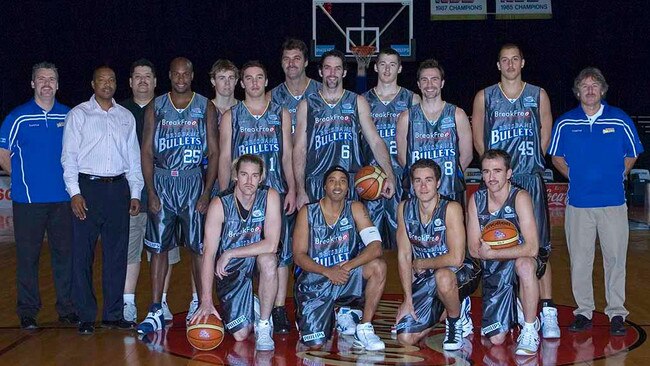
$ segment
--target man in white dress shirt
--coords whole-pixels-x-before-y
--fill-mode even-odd
[[[62,162],[66,188],[71,198],[71,205],[73,213],[73,301],[80,317],[79,334],[92,334],[97,313],[97,304],[93,289],[92,270],[96,243],[100,233],[102,238],[102,276],[103,303],[102,326],[109,328],[129,328],[133,325],[124,321],[122,311],[122,299],[126,270],[129,227],[129,215],[137,215],[139,211],[139,198],[144,184],[141,171],[140,155],[134,117],[127,109],[117,104],[113,98],[116,87],[115,72],[107,66],[95,68],[91,84],[95,94],[89,100],[73,108],[66,117],[63,138]]]

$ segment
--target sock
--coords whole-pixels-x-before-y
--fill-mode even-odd
[[[260,319],[258,325],[261,326],[270,326],[269,320],[264,320]]]
[[[536,324],[536,321],[531,323],[525,322],[524,323],[524,327],[530,327],[534,329]]]
[[[544,307],[551,307],[555,308],[555,305],[552,299],[541,299],[541,306]]]
[[[123,299],[124,303],[133,304],[135,304],[135,294],[125,294],[127,293],[123,294]]]
[[[192,301],[198,302],[198,294],[195,292],[193,292],[192,297]]]
[[[456,323],[459,319],[461,317],[452,317],[448,316],[447,319],[450,324],[452,324]]]
[[[156,311],[162,308],[162,307],[161,303],[152,303],[150,310],[151,311]],[[154,309],[156,310],[153,310]]]
[[[163,292],[161,302],[166,303],[167,295],[167,293]]]

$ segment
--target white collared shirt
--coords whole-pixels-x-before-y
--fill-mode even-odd
[[[125,174],[128,181],[131,193],[131,198],[139,199],[144,183],[141,170],[140,152],[136,132],[136,124],[132,113],[118,104],[113,99],[111,108],[106,112],[100,107],[93,94],[89,101],[81,103],[70,111],[65,120],[61,161],[63,166],[66,189],[71,197],[80,193],[78,178],[79,173],[108,177]]]
[[[587,118],[591,126],[603,113],[604,109],[604,105],[602,104],[601,104],[599,109],[595,114],[591,116],[587,115]]]

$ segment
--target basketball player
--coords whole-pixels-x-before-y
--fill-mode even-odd
[[[521,329],[516,350],[516,355],[531,355],[536,353],[539,345],[539,337],[536,327],[536,313],[539,290],[535,274],[538,266],[537,253],[539,248],[536,224],[530,195],[524,190],[517,187],[510,183],[512,172],[509,154],[502,150],[488,150],[481,159],[482,176],[485,186],[472,195],[468,204],[468,247],[473,258],[481,259],[483,274],[482,280],[483,298],[483,316],[481,333],[488,337],[492,344],[497,345],[503,344],[507,335],[517,320],[515,316],[516,298],[518,294],[522,303],[524,318],[524,323]],[[513,247],[501,249],[493,249],[481,239],[481,231],[493,219],[505,219],[514,224],[519,232],[519,244]]]
[[[400,113],[406,110],[411,106],[420,102],[420,97],[411,91],[398,85],[397,78],[402,70],[400,54],[392,48],[385,48],[379,52],[374,68],[378,75],[378,81],[375,87],[363,94],[370,106],[371,115],[376,128],[380,136],[383,140],[390,154],[393,171],[398,180],[395,189],[395,195],[390,199],[381,199],[365,202],[374,224],[380,231],[384,240],[385,249],[396,249],[396,242],[397,222],[396,218],[397,207],[402,197],[403,190],[400,182],[403,171],[397,160],[397,145],[395,140],[397,119]],[[364,155],[367,159],[364,165],[378,165],[374,159],[369,144],[363,142]]]
[[[463,207],[459,203],[440,196],[437,190],[440,183],[441,168],[432,159],[421,159],[411,165],[410,172],[411,185],[416,196],[401,202],[398,208],[398,259],[400,279],[404,293],[404,300],[398,309],[397,320],[398,341],[402,344],[413,345],[426,336],[438,321],[443,311],[446,310],[446,333],[442,349],[453,351],[461,348],[464,338],[472,332],[472,327],[464,327],[460,320],[461,306],[460,300],[469,296],[478,286],[480,279],[480,266],[465,254],[465,232]]]
[[[297,205],[298,209],[308,202],[315,202],[323,196],[322,185],[324,172],[334,165],[340,165],[349,171],[352,178],[362,165],[362,156],[360,142],[361,134],[366,139],[376,160],[389,178],[384,183],[382,195],[388,199],[394,194],[395,180],[391,164],[390,156],[372,120],[368,103],[362,96],[343,89],[343,79],[347,74],[345,55],[336,49],[323,53],[319,67],[319,73],[323,80],[320,91],[309,95],[298,105],[296,130],[294,138],[294,168],[297,190]],[[354,189],[349,194],[354,196]]]
[[[230,60],[218,59],[212,66],[209,74],[210,76],[210,81],[215,91],[215,97],[212,102],[218,110],[220,115],[222,115],[233,106],[239,102],[234,96],[235,87],[239,78],[239,71],[235,65]]]
[[[371,321],[376,310],[384,289],[386,278],[386,264],[382,256],[382,247],[380,233],[373,225],[363,204],[357,201],[347,200],[349,179],[347,171],[337,164],[327,170],[323,177],[324,197],[318,201],[305,206],[298,212],[293,239],[294,260],[298,268],[294,291],[297,308],[297,318],[301,343],[313,349],[319,349],[331,337],[332,323],[335,304],[348,304],[365,298],[362,321],[352,329],[345,329],[342,333],[354,334],[354,344],[370,351],[384,350],[385,344],[375,334]]]
[[[295,183],[292,167],[292,152],[291,119],[288,111],[279,104],[266,100],[265,87],[268,82],[266,70],[262,64],[257,61],[248,61],[242,68],[242,78],[241,85],[245,92],[245,100],[233,107],[224,114],[220,127],[220,143],[219,178],[221,189],[226,189],[231,180],[230,167],[233,160],[244,154],[255,154],[262,158],[267,168],[266,180],[262,183],[274,189],[280,194],[283,204],[281,246],[278,262],[278,292],[283,292],[274,299],[273,319],[274,333],[288,333],[291,328],[285,307],[285,301],[288,283],[288,266],[291,262],[290,233],[286,218],[295,211]]]
[[[439,193],[464,205],[465,185],[463,173],[472,160],[472,135],[467,116],[462,109],[441,99],[441,91],[445,84],[445,74],[441,65],[435,59],[427,59],[420,64],[417,74],[417,83],[422,95],[421,103],[400,114],[397,124],[397,142],[398,158],[400,165],[407,169],[418,160],[424,158],[432,159],[441,167],[442,175],[440,182]]]
[[[267,93],[267,98],[287,109],[291,116],[292,135],[294,133],[296,124],[296,113],[298,105],[303,97],[317,92],[321,87],[321,83],[306,76],[306,68],[308,64],[308,55],[309,51],[306,45],[302,40],[294,39],[287,39],[282,46],[282,54],[281,63],[285,76],[285,81]]]
[[[501,47],[497,67],[501,74],[500,82],[478,92],[474,100],[472,123],[474,145],[479,155],[490,149],[502,149],[512,155],[513,183],[527,190],[532,197],[539,237],[540,248],[539,255],[543,265],[538,268],[538,272],[541,300],[541,323],[543,338],[560,338],[560,330],[557,320],[557,311],[552,300],[551,266],[548,260],[551,250],[549,220],[545,186],[542,176],[545,166],[544,155],[549,145],[552,125],[552,117],[549,98],[544,89],[522,81],[522,71],[525,61],[520,48],[513,44],[506,44]]]
[[[258,351],[274,350],[271,326],[269,319],[273,302],[277,289],[277,263],[276,254],[281,232],[281,202],[279,194],[274,189],[262,185],[265,179],[265,170],[263,160],[256,155],[244,154],[232,163],[232,172],[235,186],[223,192],[211,202],[206,220],[204,258],[201,270],[201,286],[202,290],[200,306],[191,322],[204,322],[211,313],[223,320],[226,330],[233,335],[236,341],[244,341],[253,329],[254,318],[252,278],[256,267],[259,274],[260,318],[254,324],[256,347]],[[216,285],[217,296],[220,302],[221,316],[215,309],[212,298],[212,287],[215,274],[219,279]]]
[[[217,171],[218,145],[216,126],[216,109],[208,99],[192,91],[191,84],[194,76],[192,62],[180,56],[171,62],[169,74],[172,86],[171,92],[156,98],[145,112],[142,149],[142,162],[149,201],[149,214],[145,242],[146,247],[152,255],[151,274],[153,303],[146,318],[137,327],[139,333],[146,333],[162,329],[164,322],[162,317],[161,298],[164,279],[168,266],[168,251],[179,245],[178,229],[186,245],[192,252],[192,267],[195,283],[199,277],[202,251],[203,217],[207,210]],[[208,166],[205,181],[201,169],[201,161],[204,156],[208,156]]]

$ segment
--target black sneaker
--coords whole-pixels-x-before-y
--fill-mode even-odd
[[[588,330],[592,328],[592,321],[584,316],[580,314],[578,314],[577,316],[576,314],[574,321],[570,324],[569,329],[570,331],[575,332],[580,332]]]
[[[92,335],[94,332],[94,322],[80,322],[79,325],[78,329],[78,333],[82,335]]]
[[[20,318],[20,325],[22,329],[29,330],[33,330],[38,329],[38,326],[34,317],[26,316],[24,316]]]
[[[611,319],[610,324],[610,334],[616,336],[624,336],[626,333],[626,328],[622,316],[615,316]]]
[[[286,334],[290,332],[291,327],[286,310],[284,306],[281,306],[273,308],[272,313],[272,321],[274,333],[281,334]]]
[[[127,321],[123,319],[118,319],[120,320],[111,321],[107,321],[105,320],[101,322],[101,328],[116,329],[127,330],[134,329],[135,323]]]
[[[80,320],[76,313],[70,313],[70,314],[63,316],[59,316],[59,319],[58,319],[60,323],[69,324],[78,324]]]

